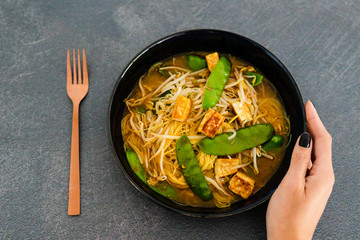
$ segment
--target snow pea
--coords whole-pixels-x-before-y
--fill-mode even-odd
[[[195,55],[188,55],[187,58],[187,63],[190,69],[194,71],[197,71],[202,69],[206,67],[207,66],[205,58],[200,57]]]
[[[146,184],[147,184],[144,172],[137,155],[135,152],[129,149],[127,149],[126,152],[126,156],[130,166],[133,171],[140,180]]]
[[[251,76],[255,76],[256,77],[255,80],[249,81],[253,87],[254,86],[255,86],[261,83],[263,78],[263,76],[259,74],[252,72],[245,72],[245,75]]]
[[[177,196],[177,193],[175,189],[170,185],[166,183],[159,183],[155,186],[150,186],[154,191],[161,195],[170,199],[175,200]]]
[[[169,64],[163,63],[165,64],[163,64],[158,68],[158,72],[162,75],[166,77],[170,77],[170,75],[168,71],[164,70],[160,70],[160,68],[165,67]]]
[[[162,70],[157,71],[162,75],[166,77],[169,77],[171,75],[169,73]]]
[[[212,193],[200,167],[194,151],[191,143],[187,136],[184,134],[177,140],[176,145],[176,154],[178,163],[185,179],[191,190],[198,196],[202,199],[206,201],[212,199],[213,197]]]
[[[248,149],[255,147],[266,142],[271,139],[274,134],[274,130],[272,125],[268,123],[264,124],[260,124],[237,130],[235,138],[229,140],[228,137],[232,134],[222,134],[218,135],[213,138],[208,137],[200,140],[197,144],[201,151],[211,155],[229,155],[237,153],[242,151]]]
[[[274,135],[270,140],[263,145],[262,149],[264,149],[267,153],[267,151],[274,150],[282,146],[284,142],[284,140],[283,136],[279,135]]]
[[[174,200],[177,197],[177,193],[175,189],[170,185],[162,183],[159,183],[155,186],[149,186],[146,180],[145,174],[136,153],[130,149],[127,149],[126,152],[127,159],[132,170],[133,170],[135,174],[141,181],[147,185],[152,189],[159,194],[163,196]]]
[[[207,82],[203,101],[202,105],[205,110],[206,110],[215,106],[219,100],[221,96],[229,76],[231,68],[231,65],[229,61],[224,57],[220,57],[220,58],[214,69],[211,73],[209,77]]]
[[[136,108],[135,110],[139,113],[142,114],[145,114],[147,111],[146,107],[143,105],[141,105],[137,107]]]

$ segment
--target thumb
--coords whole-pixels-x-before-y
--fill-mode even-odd
[[[287,174],[289,178],[290,177],[296,178],[296,180],[304,180],[305,178],[308,167],[311,163],[311,150],[312,152],[311,136],[308,132],[304,132],[298,139],[293,151],[290,166]]]

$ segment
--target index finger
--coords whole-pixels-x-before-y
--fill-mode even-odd
[[[309,100],[305,105],[307,122],[308,126],[308,130],[313,137],[314,143],[314,148],[313,148],[315,159],[314,165],[322,165],[327,168],[332,170],[331,157],[331,150],[332,140],[331,136],[326,129],[319,117],[316,110],[313,105]]]

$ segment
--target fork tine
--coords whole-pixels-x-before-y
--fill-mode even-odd
[[[71,68],[70,57],[70,53],[68,48],[67,55],[67,84],[68,86],[72,84],[72,77]]]
[[[83,84],[88,85],[88,72],[86,60],[85,51],[83,48]]]
[[[77,73],[76,68],[76,58],[75,51],[73,48],[73,76],[74,76],[73,80],[73,84],[77,84],[77,75],[76,71]]]
[[[82,84],[81,72],[80,57],[79,48],[77,52],[78,60],[78,84]]]

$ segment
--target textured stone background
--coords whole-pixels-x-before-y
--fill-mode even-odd
[[[357,1],[241,1],[230,1],[226,3],[203,1],[99,1],[1,1],[0,10],[0,238],[98,239],[108,239],[262,239],[266,238],[265,220],[266,204],[240,215],[219,219],[197,219],[181,216],[156,205],[134,189],[117,167],[110,150],[105,129],[108,99],[115,81],[129,60],[150,43],[169,34],[182,30],[200,28],[213,28],[227,30],[247,36],[265,46],[283,61],[295,78],[303,95],[304,100],[312,99],[327,127],[333,136],[333,157],[336,181],[333,193],[316,231],[313,239],[360,239],[360,214],[359,127],[360,113],[359,108],[360,6]],[[72,105],[66,94],[66,48],[85,48],[90,72],[90,90],[81,107],[81,150],[82,214],[78,217],[67,217],[67,199],[69,167]]]

